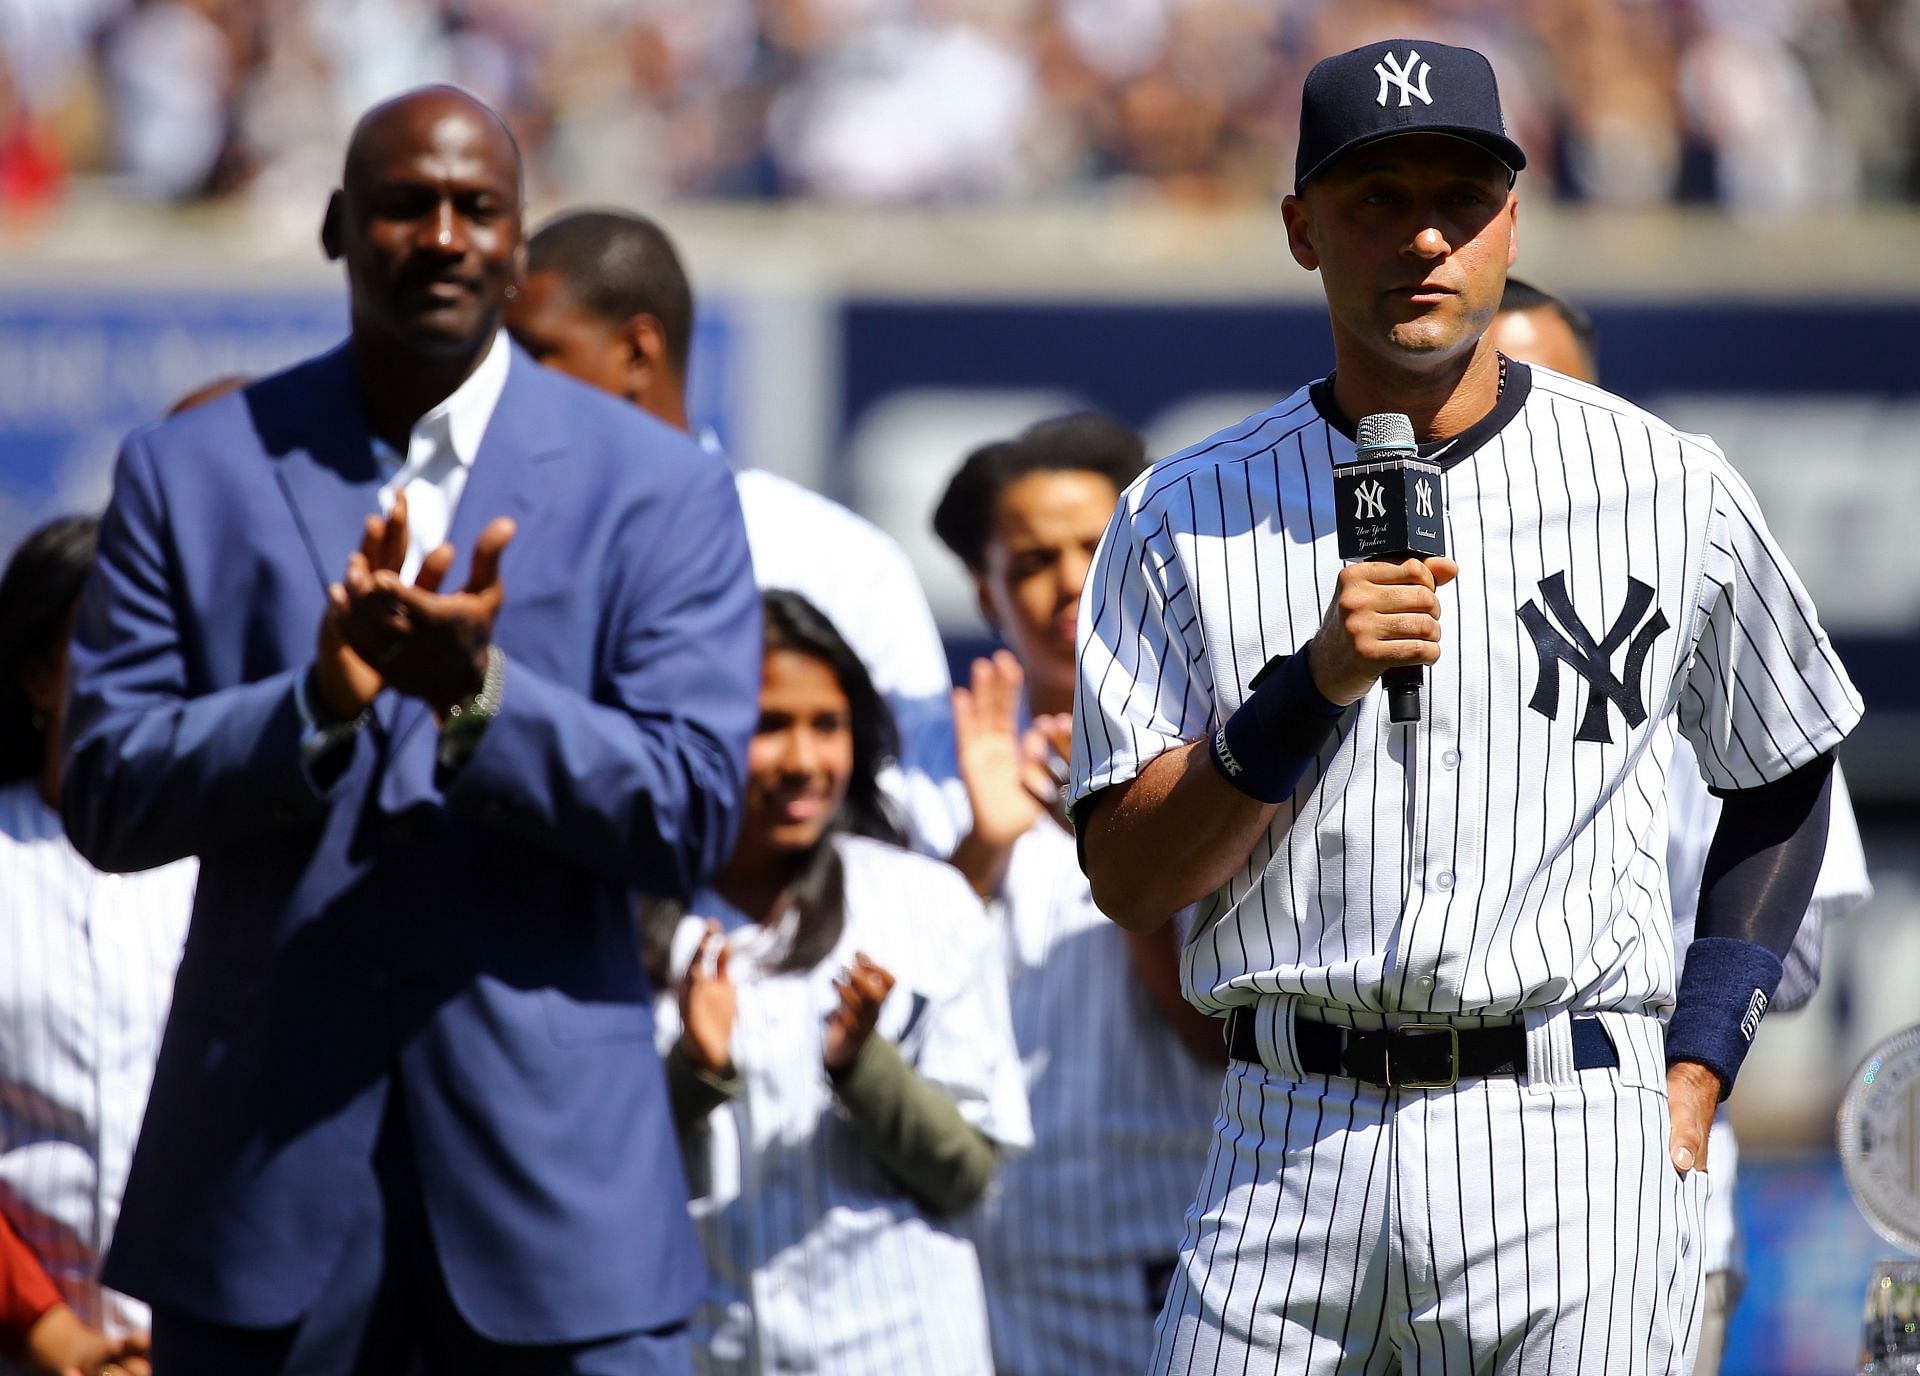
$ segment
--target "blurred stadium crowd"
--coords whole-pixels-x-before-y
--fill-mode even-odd
[[[1707,202],[1743,212],[1920,198],[1920,0],[1107,0],[357,0],[0,0],[0,207],[53,203],[96,176],[148,200],[258,199],[328,181],[351,118],[379,97],[421,80],[455,80],[497,104],[525,138],[535,193],[626,200],[803,198],[873,204],[1154,196],[1209,204],[1267,198],[1283,188],[1294,139],[1292,104],[1310,56],[1413,30],[1483,49],[1501,71],[1509,120],[1536,160],[1536,188],[1601,206]]]

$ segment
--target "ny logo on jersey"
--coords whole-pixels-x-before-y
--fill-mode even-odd
[[[1385,514],[1385,487],[1377,478],[1358,485],[1355,490],[1356,500],[1356,519],[1383,518]]]
[[[1431,518],[1434,514],[1432,484],[1425,478],[1420,478],[1415,482],[1416,515]]]
[[[1383,62],[1376,64],[1374,70],[1381,80],[1376,103],[1383,107],[1388,105],[1390,85],[1398,87],[1400,93],[1399,108],[1407,108],[1416,95],[1423,104],[1431,105],[1432,101],[1427,89],[1427,81],[1431,68],[1430,64],[1420,59],[1417,50],[1410,50],[1405,62],[1397,62],[1391,51],[1385,54]]]
[[[1539,674],[1529,708],[1557,721],[1562,661],[1587,681],[1589,692],[1576,740],[1611,743],[1608,703],[1618,707],[1629,727],[1640,725],[1647,717],[1639,683],[1645,660],[1658,636],[1669,627],[1664,613],[1657,608],[1642,622],[1655,594],[1651,586],[1630,577],[1625,605],[1598,643],[1576,613],[1566,588],[1564,572],[1542,580],[1537,587],[1553,620],[1532,599],[1517,610],[1519,618],[1530,634],[1539,658]],[[1616,677],[1611,668],[1612,656],[1631,636],[1622,676]]]

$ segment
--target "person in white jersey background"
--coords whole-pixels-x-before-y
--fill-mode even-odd
[[[1873,895],[1858,829],[1841,769],[1835,765],[1827,844],[1812,899],[1784,961],[1784,973],[1770,1007],[1775,1014],[1803,1007],[1818,987],[1825,925],[1866,902]],[[1692,1376],[1712,1376],[1719,1369],[1728,1323],[1746,1282],[1744,1243],[1734,1206],[1739,1146],[1724,1105],[1715,1117],[1709,1139],[1714,1187],[1707,1209],[1703,1261],[1705,1281],[1699,1345]],[[1577,305],[1510,276],[1488,336],[1504,356],[1590,383],[1598,383],[1597,339],[1591,319]],[[1704,784],[1692,749],[1683,737],[1676,739],[1669,776],[1668,879],[1673,908],[1676,961],[1680,965],[1693,938],[1695,910],[1711,841],[1721,815],[1720,803]]]
[[[837,502],[766,470],[741,467],[734,474],[759,586],[797,590],[825,612],[861,656],[896,719],[900,760],[882,776],[914,847],[930,854],[946,857],[965,828],[964,794],[957,781],[949,700],[950,672],[938,629],[909,558],[888,534]],[[611,209],[563,213],[530,236],[528,280],[506,315],[509,331],[536,360],[626,400],[679,429],[693,432],[685,395],[696,308],[689,280],[671,240],[656,221]],[[699,438],[717,453],[717,440],[709,431]]]
[[[839,1376],[987,1376],[993,1368],[976,1250],[953,1223],[989,1186],[1001,1153],[1031,1144],[1031,1126],[1009,1019],[1005,976],[982,907],[953,868],[890,843],[876,773],[890,742],[885,708],[858,658],[819,611],[794,593],[767,591],[760,725],[750,747],[745,819],[733,856],[678,920],[668,962],[678,998],[663,998],[659,1026],[712,1287],[695,1320],[695,1370],[712,1373],[832,1372]]]
[[[1474,51],[1402,38],[1325,59],[1305,80],[1294,192],[1282,203],[1291,255],[1321,277],[1333,332],[1333,374],[1154,468],[1122,496],[1083,599],[1070,799],[1096,903],[1124,926],[1146,930],[1199,903],[1182,968],[1188,998],[1229,1018],[1224,1113],[1159,1327],[1152,1370],[1659,1372],[1684,1370],[1696,1339],[1709,1125],[1774,990],[1824,850],[1832,749],[1859,719],[1860,703],[1746,488],[1717,449],[1598,389],[1502,359],[1484,338],[1518,247],[1515,178],[1526,156],[1505,134],[1492,67]],[[1448,557],[1341,565],[1333,472],[1353,459],[1354,418],[1400,412],[1441,477]],[[1707,781],[1725,793],[1684,978],[1675,986],[1665,863],[1665,784],[1675,731],[1688,735]],[[1425,670],[1425,714],[1413,727],[1391,728],[1374,681],[1400,665]]]
[[[1210,1144],[1224,1056],[1219,1026],[1179,997],[1177,940],[1173,925],[1139,936],[1119,930],[1095,908],[1063,816],[1054,772],[1071,723],[1078,604],[1095,549],[1120,492],[1146,467],[1142,437],[1109,416],[1086,413],[1053,419],[971,453],[950,481],[933,515],[933,529],[972,574],[982,613],[1010,648],[972,664],[971,686],[954,694],[959,759],[974,825],[952,859],[984,898],[1006,955],[1015,1035],[1026,1074],[1034,1124],[1034,1149],[1004,1165],[997,1184],[968,1224],[980,1250],[999,1376],[1061,1376],[1132,1370],[1152,1343],[1152,1327],[1175,1263],[1183,1216]]]
[[[75,605],[94,556],[98,521],[70,516],[42,527],[23,540],[0,579],[0,1214],[37,1258],[65,1301],[37,1323],[24,1356],[30,1370],[93,1372],[110,1360],[144,1372],[150,1319],[146,1305],[100,1284],[100,1263],[112,1237],[191,911],[198,864],[190,859],[125,876],[99,873],[68,842],[58,812],[69,640]]]

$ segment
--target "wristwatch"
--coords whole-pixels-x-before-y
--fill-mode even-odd
[[[500,711],[504,678],[505,654],[497,645],[489,645],[482,686],[468,702],[450,706],[441,728],[438,756],[442,768],[453,768],[464,762],[476,747],[487,726]]]

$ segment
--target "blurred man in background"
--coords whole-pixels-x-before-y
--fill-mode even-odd
[[[1770,1010],[1779,1014],[1805,1006],[1819,983],[1824,926],[1872,897],[1857,825],[1841,769],[1835,766],[1825,855],[1810,905],[1784,963],[1785,971]],[[1705,1215],[1704,1302],[1694,1376],[1714,1376],[1725,1348],[1727,1327],[1746,1282],[1745,1247],[1735,1208],[1739,1145],[1723,1104],[1714,1118],[1708,1148],[1714,1186]],[[1583,382],[1597,383],[1597,337],[1591,318],[1578,305],[1510,277],[1489,334],[1495,348],[1511,359],[1552,369]],[[1676,738],[1668,779],[1669,830],[1666,865],[1673,907],[1676,968],[1683,967],[1692,936],[1709,846],[1721,815],[1721,802],[1704,782],[1694,750],[1683,735]]]
[[[894,715],[901,739],[901,759],[882,777],[915,848],[945,858],[965,829],[965,797],[957,782],[949,702],[950,678],[941,638],[910,561],[893,538],[842,505],[765,470],[739,467],[735,473],[757,580],[764,587],[796,590],[824,612],[860,655]],[[536,359],[636,405],[677,429],[694,433],[685,398],[696,307],[689,281],[673,244],[660,225],[642,216],[610,211],[579,211],[554,219],[531,236],[528,280],[505,318],[516,341]],[[707,431],[698,438],[717,454],[718,439]]]
[[[704,1284],[659,1063],[649,1054],[651,1000],[631,931],[631,894],[687,895],[731,846],[757,699],[759,619],[736,497],[692,443],[532,364],[503,337],[502,312],[524,276],[519,151],[497,113],[462,92],[432,86],[374,108],[356,128],[321,237],[348,277],[352,333],[344,346],[128,439],[75,636],[64,819],[76,848],[101,868],[124,873],[198,854],[201,887],[106,1282],[152,1302],[155,1370],[168,1373],[576,1372],[650,1376],[687,1370],[684,1322]]]

